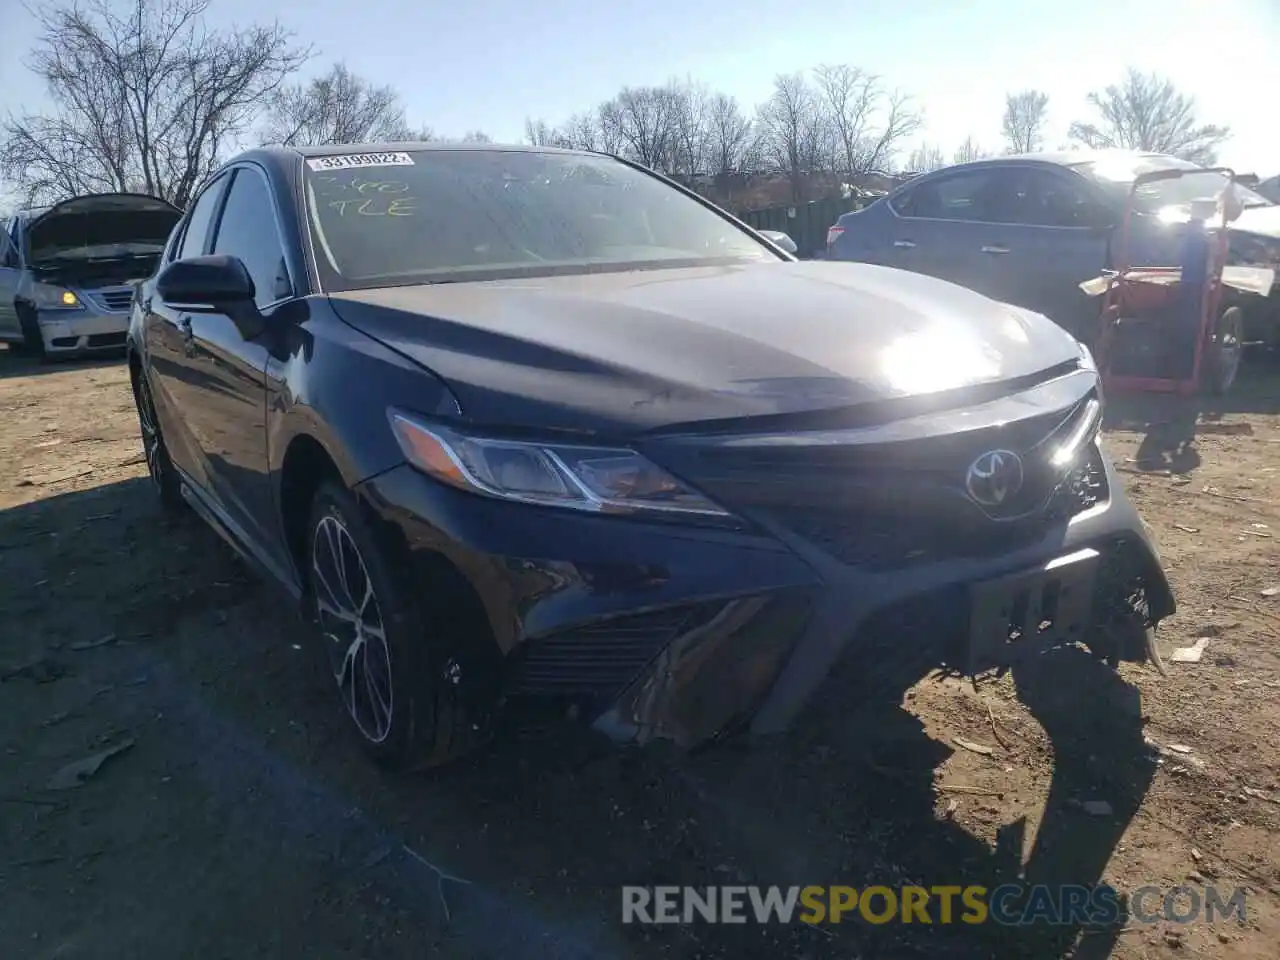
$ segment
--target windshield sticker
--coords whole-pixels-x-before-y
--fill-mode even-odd
[[[414,160],[408,152],[385,152],[383,153],[365,153],[307,158],[307,166],[314,171],[359,168],[414,165]]]

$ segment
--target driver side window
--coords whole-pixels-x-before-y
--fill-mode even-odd
[[[273,210],[274,200],[265,178],[256,168],[244,166],[235,171],[227,200],[216,230],[212,253],[238,257],[243,262],[254,282],[256,304],[261,310],[292,295],[293,291]]]

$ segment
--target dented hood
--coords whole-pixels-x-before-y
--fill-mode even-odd
[[[41,267],[59,261],[155,254],[163,247],[172,229],[181,217],[181,210],[164,200],[141,194],[118,193],[80,196],[57,204],[30,222],[26,231],[28,264]]]
[[[330,299],[341,318],[437,374],[449,384],[469,421],[510,426],[619,434],[717,420],[809,412],[946,391],[1029,376],[1080,358],[1077,342],[1046,318],[997,302],[956,285],[912,273],[858,263],[790,262],[397,287],[333,294]]]

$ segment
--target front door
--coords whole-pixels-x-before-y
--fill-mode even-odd
[[[989,166],[934,173],[907,188],[900,199],[895,197],[893,207],[899,218],[894,227],[894,245],[902,250],[910,269],[961,285],[990,296],[999,296],[993,281],[993,257],[988,248],[993,242],[989,236],[999,201],[1000,180],[998,168]]]
[[[1000,299],[1040,312],[1071,333],[1090,340],[1099,320],[1100,298],[1086,296],[1078,285],[1100,275],[1108,263],[1108,235],[1104,202],[1075,176],[1046,167],[1009,167],[995,224],[989,227],[982,249],[989,258],[990,283]]]
[[[164,303],[151,280],[138,291],[138,301],[146,329],[145,337],[148,353],[149,384],[159,423],[171,462],[201,490],[209,490],[210,471],[190,417],[197,394],[200,371],[193,353],[192,314],[175,305]],[[222,176],[206,187],[196,199],[171,252],[173,260],[203,256],[208,250],[212,228],[230,177]]]
[[[190,367],[198,375],[191,380],[193,393],[185,408],[209,471],[209,486],[228,523],[259,551],[258,559],[281,572],[289,570],[291,561],[285,554],[272,494],[266,428],[268,334],[247,341],[229,315],[202,312],[190,316]],[[237,167],[213,235],[212,253],[239,257],[254,280],[256,304],[266,317],[287,306],[293,291],[274,214],[275,204],[265,177],[255,166]]]

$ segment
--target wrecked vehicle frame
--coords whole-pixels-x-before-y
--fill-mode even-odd
[[[398,768],[446,761],[473,743],[501,704],[530,699],[571,704],[617,739],[695,744],[748,729],[764,735],[786,729],[841,656],[980,671],[1062,642],[1083,642],[1110,661],[1148,657],[1151,630],[1175,605],[1152,542],[1097,441],[1102,407],[1097,371],[1087,350],[1044,317],[929,277],[870,265],[803,263],[680,186],[619,159],[545,148],[391,146],[252,150],[215,175],[176,230],[157,274],[140,288],[130,332],[130,366],[152,481],[165,503],[189,506],[290,593],[316,624],[354,733],[374,757]]]

